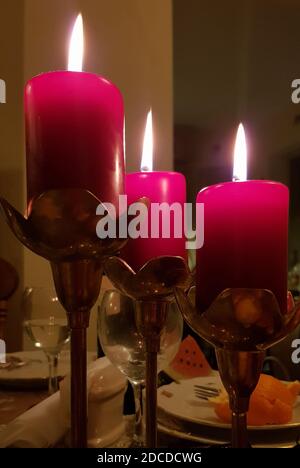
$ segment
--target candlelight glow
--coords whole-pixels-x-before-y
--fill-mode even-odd
[[[141,171],[144,172],[149,172],[153,170],[153,140],[152,117],[152,112],[151,108],[149,112],[148,112],[146,124],[144,138],[143,150],[141,164]]]
[[[240,123],[238,128],[235,145],[234,152],[234,158],[233,177],[233,181],[238,181],[238,180],[242,181],[247,180],[247,148],[245,134],[243,125]]]
[[[75,22],[72,33],[70,43],[69,49],[68,70],[71,71],[78,71],[78,72],[82,71],[83,53],[84,48],[83,31],[83,21],[82,16],[83,15],[79,14]]]

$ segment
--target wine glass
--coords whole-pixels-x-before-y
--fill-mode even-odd
[[[132,385],[134,393],[136,415],[134,441],[134,446],[139,447],[144,446],[144,441],[142,419],[142,390],[145,383],[146,371],[146,355],[145,342],[137,327],[136,318],[136,302],[127,296],[125,296],[115,290],[107,290],[104,295],[101,304],[98,309],[98,335],[103,351],[113,364],[124,374],[125,374]],[[175,355],[181,342],[183,327],[183,319],[175,302],[170,302],[168,306],[166,322],[161,335],[161,344],[160,351],[158,355],[158,372],[162,370],[171,362]]]
[[[57,374],[58,358],[59,354],[63,347],[70,340],[70,333],[65,312],[59,302],[54,289],[39,287],[29,287],[25,289],[22,302],[24,317],[24,327],[29,337],[32,341],[35,347],[44,351],[48,359],[49,369],[48,392],[50,395],[58,390],[58,379]]]

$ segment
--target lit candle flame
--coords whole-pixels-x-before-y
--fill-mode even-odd
[[[141,164],[141,171],[144,172],[152,171],[153,169],[153,140],[152,117],[152,112],[151,108],[149,112],[148,112],[146,124],[144,138],[143,150]]]
[[[82,71],[83,53],[84,48],[83,31],[83,21],[82,16],[83,15],[79,14],[75,22],[72,33],[70,43],[69,49],[68,68],[69,71],[78,71],[78,72]]]
[[[234,150],[234,158],[233,177],[233,181],[242,181],[247,180],[247,148],[245,134],[243,125],[240,122],[237,132]]]

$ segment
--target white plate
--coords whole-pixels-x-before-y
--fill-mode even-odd
[[[206,401],[198,399],[194,395],[194,384],[210,386],[220,389],[221,383],[218,373],[215,372],[212,376],[181,381],[180,383],[174,383],[159,388],[158,393],[158,414],[159,430],[164,436],[189,441],[193,444],[198,443],[207,445],[224,444],[228,444],[231,439],[231,425],[223,423],[216,417],[213,406]],[[300,398],[298,398],[294,410],[293,419],[289,424],[283,425],[249,426],[249,441],[253,447],[288,447],[295,446],[300,434]],[[170,398],[163,393],[166,389]]]
[[[221,440],[211,439],[204,436],[195,435],[167,427],[162,424],[158,423],[158,432],[162,435],[169,440],[182,440],[187,442],[193,445],[200,444],[206,446],[219,446],[228,445],[228,440]],[[264,442],[251,444],[253,448],[293,448],[295,445],[295,441],[289,441],[291,442],[286,442],[270,444],[265,443]]]
[[[211,386],[213,388],[221,388],[221,381],[218,373],[211,376],[180,381],[180,383],[172,383],[169,385],[163,386],[158,389],[158,409],[172,418],[178,420],[190,422],[197,425],[215,427],[223,429],[230,429],[231,426],[220,421],[215,414],[213,406],[208,401],[199,399],[195,397],[194,386],[199,385]],[[293,413],[293,418],[288,424],[280,425],[249,426],[250,431],[270,431],[292,428],[300,428],[300,399],[298,396]],[[173,396],[168,397],[164,394],[164,390]]]
[[[0,369],[0,388],[45,388],[47,387],[49,372],[48,362],[46,356],[43,351],[36,350],[38,351],[25,351],[7,354],[7,357],[14,356],[19,358],[26,363],[24,366],[12,369]],[[65,376],[70,370],[70,351],[61,351],[58,363],[58,377],[61,378]],[[96,358],[96,353],[88,353],[88,363]]]

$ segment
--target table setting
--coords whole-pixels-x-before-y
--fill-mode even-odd
[[[210,376],[186,380],[178,384],[174,383],[161,387],[158,394],[159,430],[167,436],[184,440],[201,445],[228,445],[230,440],[230,424],[225,422],[218,418],[214,410],[214,405],[208,400],[214,398],[222,385],[219,374],[215,372]],[[286,448],[294,447],[297,443],[300,429],[300,401],[299,396],[293,404],[293,415],[291,420],[284,424],[249,425],[249,439],[252,446],[259,448],[273,448],[277,447]]]
[[[57,375],[61,376],[61,390],[49,396],[47,392],[48,366],[43,353],[38,351],[16,353],[15,357],[21,359],[33,368],[24,374],[24,367],[13,371],[18,378],[14,377],[13,382],[5,381],[0,372],[0,447],[29,448],[70,447],[70,409],[69,405],[70,387],[70,360],[69,351],[62,351]],[[213,401],[223,388],[219,373],[208,366],[203,366],[205,359],[202,353],[201,358],[200,376],[191,378],[188,371],[185,376],[182,366],[179,374],[176,358],[164,360],[160,367],[158,395],[157,396],[158,420],[158,447],[223,447],[229,445],[231,428],[230,423],[222,421],[216,413]],[[115,358],[111,363],[107,357],[97,359],[94,353],[88,353],[88,448],[145,448],[145,418],[142,409],[145,403],[145,391],[141,392],[136,405],[131,405],[131,413],[136,410],[136,414],[124,414],[124,397],[129,385],[144,386],[145,374],[140,381],[139,375],[146,372],[142,362],[135,371],[132,363],[130,372],[124,358],[120,361]],[[252,448],[291,448],[296,447],[300,432],[300,396],[293,403],[292,417],[288,422],[272,424],[249,425],[249,438]],[[187,337],[179,347],[185,352],[191,337]],[[14,413],[8,414],[10,409],[15,412],[19,410],[20,414],[14,418]],[[5,425],[3,415],[10,416]],[[179,349],[176,355],[180,359],[182,354]],[[282,384],[288,386],[293,384],[286,381]],[[29,408],[20,406],[21,402]],[[35,399],[31,399],[34,391]]]
[[[287,289],[287,249],[289,193],[288,187],[276,181],[247,179],[247,144],[243,124],[238,125],[234,149],[232,180],[200,189],[194,201],[195,217],[193,230],[193,208],[186,198],[186,179],[182,173],[153,170],[153,116],[151,110],[147,113],[140,173],[126,173],[124,153],[124,107],[121,91],[104,77],[82,70],[83,50],[83,19],[78,14],[70,42],[68,70],[46,72],[32,78],[25,85],[26,166],[27,208],[24,216],[6,199],[0,198],[1,213],[11,232],[22,245],[50,263],[53,280],[52,291],[31,287],[25,289],[20,310],[25,330],[37,351],[8,354],[0,366],[0,416],[17,396],[5,397],[4,389],[42,391],[40,403],[35,402],[11,421],[0,426],[0,447],[69,447],[73,448],[138,447],[156,448],[161,445],[189,443],[193,446],[228,446],[238,448],[269,446],[295,447],[300,431],[300,389],[262,374],[267,351],[299,328],[300,306]],[[96,304],[98,311],[98,338],[105,356],[99,359],[87,352],[86,336],[91,310]],[[277,423],[273,416],[261,424],[251,424],[255,399],[264,407],[283,411],[283,422]],[[212,369],[196,341],[182,341],[184,321],[197,338],[215,350],[217,369]],[[132,385],[135,407],[132,418],[124,417],[124,396]],[[103,274],[113,285],[98,304]],[[196,269],[188,262],[188,250],[196,250]],[[173,382],[159,386],[159,376],[163,370]],[[256,397],[264,381],[262,396]]]

